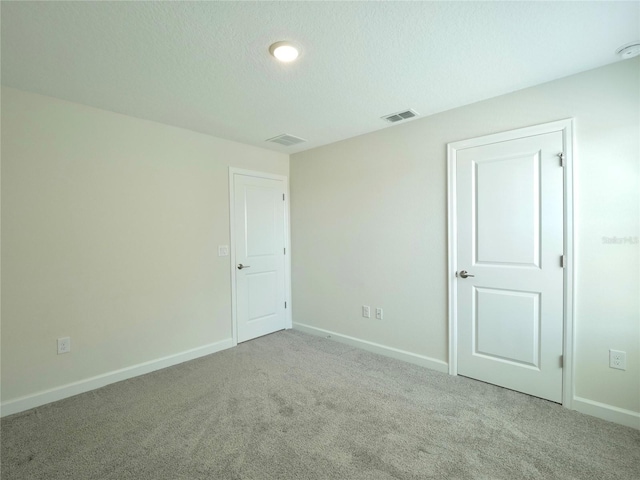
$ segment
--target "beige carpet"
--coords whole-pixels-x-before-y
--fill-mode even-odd
[[[640,432],[567,410],[555,404],[468,379],[449,376],[294,331],[285,331],[257,339],[229,350],[2,419],[1,428],[1,479],[118,479],[155,480],[168,479],[538,479],[640,479]]]

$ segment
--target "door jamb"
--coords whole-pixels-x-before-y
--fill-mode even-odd
[[[575,296],[574,281],[575,277],[574,256],[573,175],[574,145],[574,119],[564,119],[557,121],[498,133],[450,143],[447,144],[448,210],[448,266],[449,346],[449,375],[457,375],[457,279],[455,275],[457,268],[457,232],[456,173],[457,151],[468,148],[507,141],[513,139],[561,131],[563,135],[564,152],[564,227],[564,252],[565,258],[564,281],[563,372],[562,406],[571,408],[575,392],[574,383],[574,353],[575,337],[574,314]]]
[[[234,177],[236,174],[261,178],[279,180],[283,181],[285,197],[284,221],[285,235],[285,247],[286,251],[284,272],[285,280],[285,300],[287,304],[285,311],[285,329],[292,329],[291,259],[290,236],[289,180],[288,176],[281,175],[265,172],[229,167],[229,212],[230,216],[229,220],[230,232],[230,264],[232,315],[232,345],[236,347],[238,343],[237,330],[237,310],[235,240],[235,192]]]

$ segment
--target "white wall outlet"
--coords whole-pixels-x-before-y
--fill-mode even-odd
[[[382,320],[383,318],[383,309],[381,308],[376,308],[376,319]]]
[[[622,351],[613,350],[609,350],[609,357],[610,365],[609,363],[610,368],[618,369],[622,370],[626,370],[626,352]]]
[[[62,337],[57,339],[57,353],[60,354],[69,353],[71,349],[71,342],[70,337]]]
[[[362,308],[362,317],[366,318],[370,318],[370,306],[363,305]]]
[[[222,257],[223,256],[228,256],[229,254],[229,246],[227,245],[219,245],[218,248],[218,256]]]

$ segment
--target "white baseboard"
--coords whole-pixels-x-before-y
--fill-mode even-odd
[[[640,413],[620,408],[606,404],[575,396],[572,403],[572,409],[582,413],[586,414],[612,422],[640,430]]]
[[[339,342],[343,343],[375,353],[407,362],[428,368],[444,373],[448,373],[448,365],[446,362],[428,357],[387,346],[348,336],[311,326],[299,323],[293,323],[293,328],[305,333],[324,337],[328,337]]]
[[[231,338],[186,351],[103,374],[51,389],[39,392],[2,403],[0,407],[0,416],[10,415],[99,388],[117,382],[138,376],[224,350],[232,347],[233,343]]]

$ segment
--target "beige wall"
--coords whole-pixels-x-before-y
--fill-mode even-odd
[[[421,119],[291,156],[292,260],[294,322],[329,331],[441,361],[447,361],[447,210],[446,143],[571,117],[575,118],[577,149],[575,158],[576,316],[576,396],[634,412],[640,412],[640,268],[638,244],[603,245],[602,237],[637,237],[639,233],[640,179],[640,59],[634,59]],[[627,371],[608,368],[608,348],[627,351]],[[384,308],[384,321],[362,319],[360,308],[364,304]]]
[[[167,126],[3,87],[2,102],[2,402],[231,338],[230,257],[217,257],[217,245],[229,243],[228,166],[288,175],[289,156]],[[56,338],[71,336],[72,353],[56,355]]]

